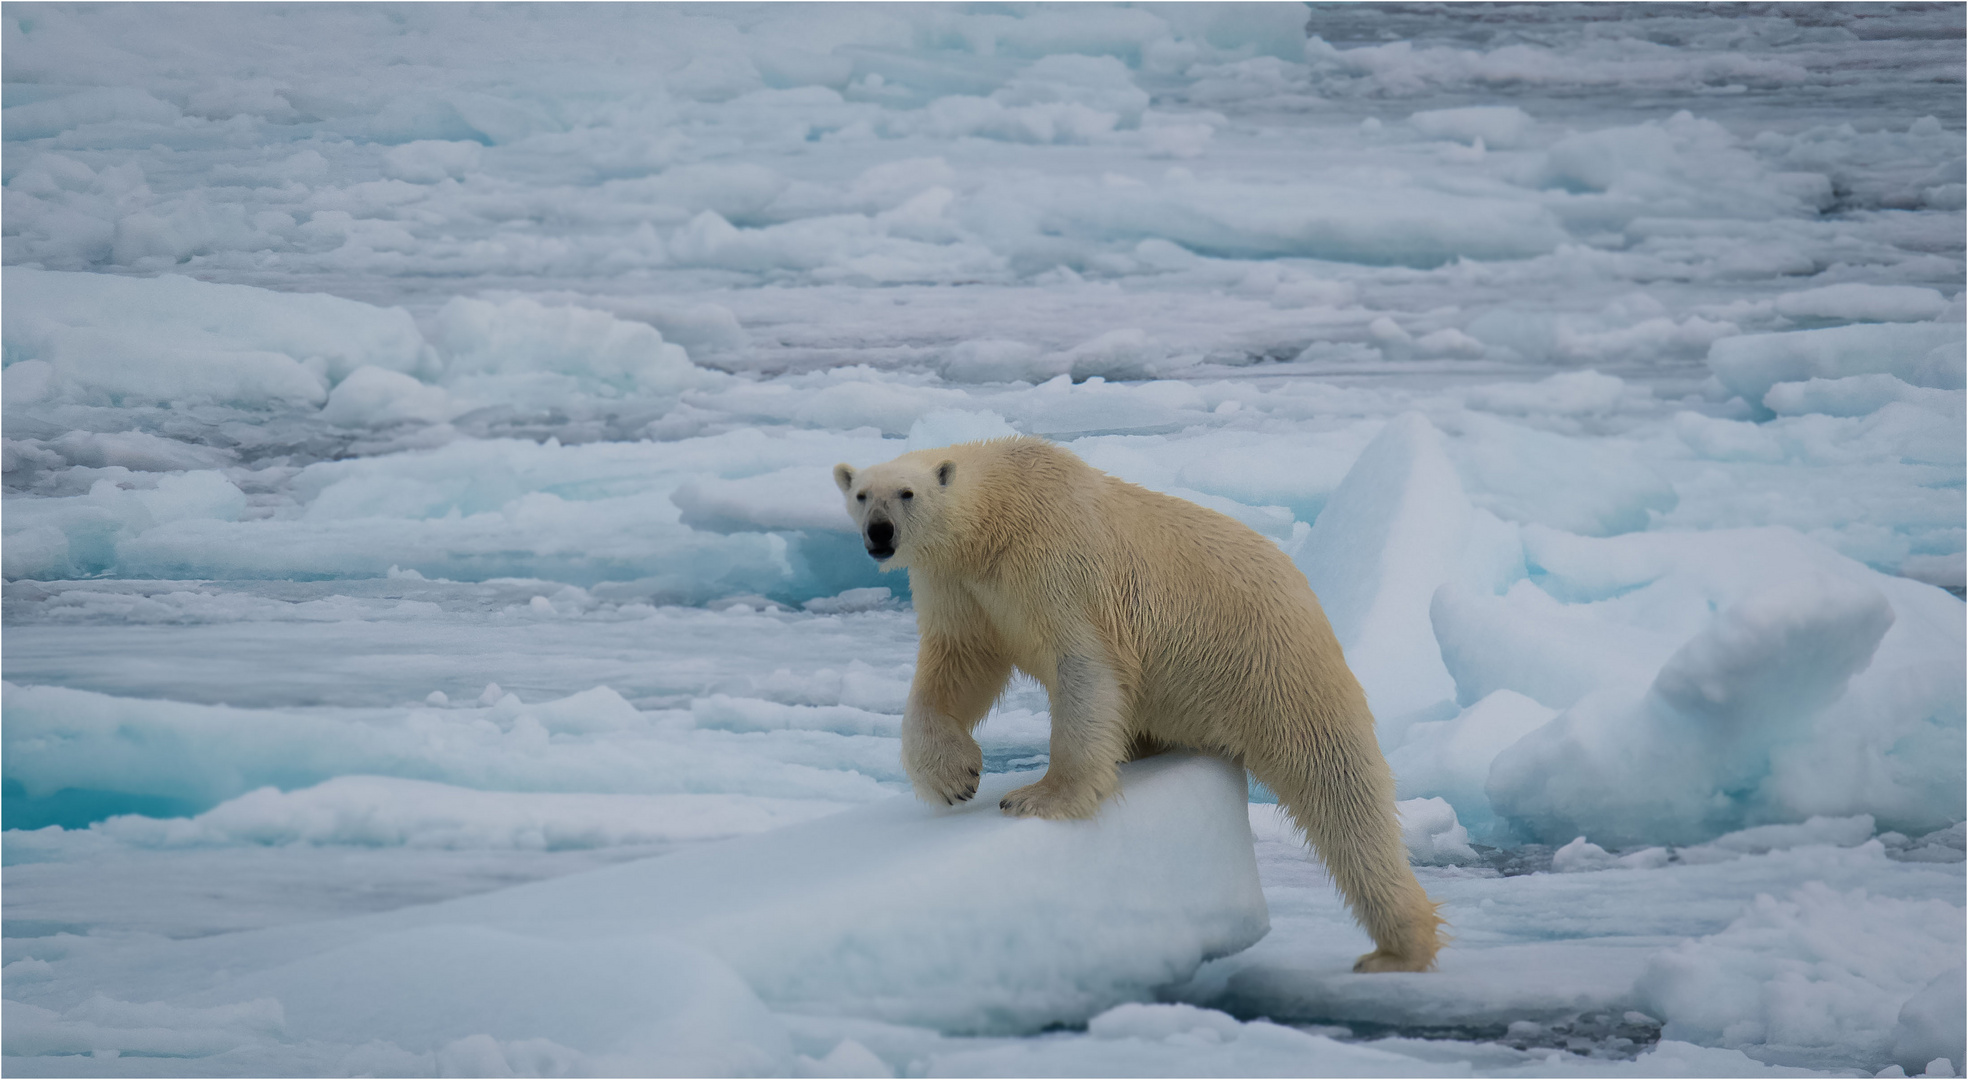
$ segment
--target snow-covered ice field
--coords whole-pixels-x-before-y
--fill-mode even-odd
[[[1957,1075],[1964,1060],[1964,10],[1961,5],[1607,6],[5,5],[4,61],[5,1069],[10,1075]],[[1045,695],[1017,682],[983,728],[986,799],[934,813],[908,796],[897,738],[916,640],[905,579],[876,574],[839,506],[828,468],[1012,430],[1055,438],[1101,469],[1229,514],[1278,542],[1308,574],[1374,704],[1418,872],[1456,934],[1435,974],[1353,976],[1367,941],[1263,793],[1222,762],[1175,756],[1130,765],[1124,795],[1090,825],[1005,820],[990,797],[1046,763]]]

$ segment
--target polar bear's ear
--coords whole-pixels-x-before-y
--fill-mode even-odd
[[[845,463],[835,465],[833,472],[833,478],[841,491],[844,495],[852,484],[856,474],[854,469]]]
[[[945,461],[936,468],[936,476],[940,486],[947,486],[954,474],[955,461]]]

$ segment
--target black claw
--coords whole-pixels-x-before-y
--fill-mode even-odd
[[[970,775],[973,777],[977,777],[980,775],[979,770],[975,768],[968,769]]]
[[[1009,801],[1008,798],[1000,801],[1000,810],[1009,809]]]

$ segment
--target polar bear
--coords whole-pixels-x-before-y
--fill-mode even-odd
[[[917,452],[862,470],[839,464],[833,473],[869,554],[885,569],[907,569],[920,628],[919,660],[901,731],[904,765],[920,798],[947,805],[969,800],[978,789],[982,753],[972,734],[1017,668],[1046,687],[1051,705],[1050,764],[1041,780],[1007,794],[1000,806],[1008,815],[1086,819],[1118,788],[1118,764],[1165,747],[1191,748],[1235,759],[1275,792],[1317,851],[1377,949],[1359,958],[1355,971],[1416,971],[1430,969],[1441,943],[1441,920],[1410,869],[1397,820],[1392,775],[1376,743],[1373,716],[1307,580],[1273,543],[1225,515],[1109,477],[1053,443],[1022,435]]]

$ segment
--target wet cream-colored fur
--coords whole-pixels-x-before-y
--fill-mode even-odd
[[[1042,779],[1008,794],[1000,805],[1010,815],[1086,818],[1117,788],[1119,763],[1163,747],[1191,748],[1236,759],[1275,793],[1307,836],[1377,947],[1354,966],[1359,971],[1425,971],[1441,945],[1440,920],[1409,866],[1396,818],[1393,778],[1377,745],[1369,706],[1304,575],[1268,540],[1225,515],[1109,477],[1046,441],[1019,436],[912,453],[862,471],[839,465],[834,474],[869,551],[885,569],[907,568],[921,635],[919,661],[903,724],[903,761],[919,796],[933,802],[964,802],[976,793],[982,754],[972,734],[1016,667],[1045,686],[1051,702],[1050,766]]]

